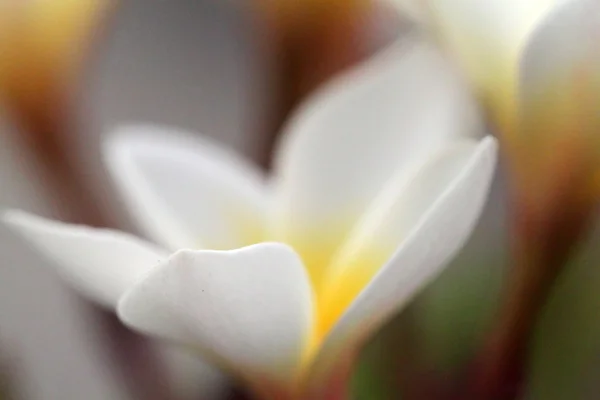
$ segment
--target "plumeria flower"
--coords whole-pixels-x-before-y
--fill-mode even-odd
[[[600,165],[596,136],[600,130],[600,48],[596,45],[600,32],[600,3],[593,0],[468,0],[460,1],[438,0],[396,0],[402,9],[414,16],[435,38],[440,46],[458,61],[480,95],[496,131],[505,145],[513,207],[518,207],[530,235],[530,243],[543,247],[552,232],[566,242],[578,240],[581,228],[566,230],[564,221],[579,219],[595,220],[596,229],[580,251],[575,252],[565,267],[540,272],[547,277],[562,270],[554,284],[548,295],[531,338],[530,357],[526,360],[528,397],[548,399],[583,398],[588,393],[597,393],[597,387],[593,387],[600,348],[596,298],[598,253],[596,247],[598,222],[593,210],[598,200],[598,173]],[[466,313],[478,307],[482,297],[474,296],[455,307],[444,305],[445,313],[429,309],[441,318],[435,323],[448,328],[447,316]],[[445,293],[440,299],[458,298],[472,289],[465,289],[467,285],[483,287],[482,282],[467,274],[452,289],[438,287]],[[498,263],[490,258],[506,258],[506,254],[488,253],[480,245],[477,249],[479,257],[469,261],[478,268]],[[449,344],[459,337],[475,337],[461,330],[443,339]],[[507,237],[507,231],[498,228],[497,238]],[[421,318],[427,319],[425,308],[420,308]],[[528,247],[532,253],[541,249]],[[511,241],[516,242],[513,229]],[[561,247],[571,250],[574,245]],[[456,345],[450,352],[456,353]]]
[[[269,398],[326,397],[344,380],[361,345],[444,268],[467,239],[484,205],[495,164],[496,146],[494,138],[484,136],[478,110],[463,83],[439,52],[418,40],[398,40],[371,59],[333,80],[299,108],[287,127],[277,151],[274,172],[268,177],[237,155],[190,135],[149,125],[122,128],[108,139],[105,149],[106,163],[133,216],[153,243],[123,232],[64,224],[14,210],[5,212],[3,220],[55,263],[58,272],[83,294],[108,307],[116,307],[121,320],[135,329],[179,343],[200,353],[245,383],[256,395]]]
[[[402,10],[416,17],[460,63],[488,106],[488,110],[509,150],[508,154],[526,185],[542,185],[547,182],[537,180],[556,164],[555,149],[560,147],[566,158],[580,158],[579,163],[593,163],[590,169],[599,170],[596,146],[588,146],[600,128],[597,103],[600,90],[600,53],[595,40],[600,33],[600,14],[598,2],[593,0],[467,0],[459,2],[447,0],[395,0]],[[593,173],[586,184],[597,186],[597,173]]]

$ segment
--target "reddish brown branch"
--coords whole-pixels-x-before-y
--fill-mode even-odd
[[[546,302],[557,279],[567,263],[577,244],[588,231],[594,206],[593,198],[582,194],[582,190],[589,182],[589,165],[579,151],[569,151],[568,146],[561,155],[562,159],[556,161],[554,171],[546,171],[547,181],[536,188],[519,188],[513,200],[513,227],[512,242],[513,264],[505,295],[505,300],[499,314],[499,318],[471,372],[467,399],[508,400],[518,398],[524,389],[529,344],[541,311]]]

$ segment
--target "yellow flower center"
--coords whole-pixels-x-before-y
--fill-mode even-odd
[[[307,360],[311,359],[342,315],[390,257],[395,249],[389,246],[368,244],[364,247],[350,248],[343,247],[348,238],[352,224],[332,223],[328,221],[321,226],[297,231],[292,235],[286,237],[285,242],[293,247],[300,256],[307,270],[315,296],[315,323],[307,353]]]
[[[315,314],[315,322],[306,353],[305,361],[309,362],[342,315],[390,257],[395,249],[395,245],[362,241],[358,246],[345,246],[355,222],[352,218],[343,218],[343,222],[328,220],[320,224],[302,228],[297,227],[292,231],[287,231],[284,238],[270,236],[265,229],[265,223],[251,213],[230,212],[223,214],[229,216],[228,225],[243,245],[249,245],[267,241],[279,241],[290,245],[301,258],[307,271],[314,294]],[[224,248],[214,243],[210,243],[210,248]]]
[[[354,254],[334,255],[338,249],[328,243],[319,243],[305,238],[304,243],[299,242],[293,248],[302,248],[299,252],[308,271],[315,292],[316,314],[316,322],[313,334],[313,345],[318,347],[345,311],[370,281],[384,263],[390,258],[391,250],[379,249],[372,247],[358,251]],[[310,245],[297,246],[301,243]],[[339,272],[332,273],[332,269]]]

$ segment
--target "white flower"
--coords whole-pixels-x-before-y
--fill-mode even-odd
[[[331,83],[304,104],[289,124],[277,154],[274,176],[268,178],[234,154],[183,134],[164,135],[159,128],[144,126],[125,128],[111,138],[106,148],[107,164],[135,218],[157,246],[125,233],[62,224],[16,211],[7,212],[3,219],[54,261],[60,273],[84,294],[109,307],[116,307],[123,321],[136,329],[190,346],[240,378],[259,395],[279,398],[286,395],[323,396],[333,379],[345,372],[360,345],[442,270],[467,239],[482,208],[495,165],[496,143],[491,137],[480,139],[483,129],[469,94],[442,58],[424,43],[398,43]]]
[[[598,142],[600,126],[600,1],[594,0],[394,0],[422,23],[459,62],[478,90],[502,137],[510,167],[511,210],[524,203],[539,212],[539,220],[544,224],[560,218],[577,218],[596,205],[600,195],[600,156]],[[544,399],[584,398],[597,391],[595,386],[600,334],[597,268],[600,257],[597,244],[600,226],[596,220],[586,241],[568,246],[574,253],[555,280],[545,279],[553,284],[530,339],[525,375],[527,398]],[[448,316],[478,311],[473,302],[482,303],[481,290],[493,293],[491,281],[498,278],[499,260],[509,261],[506,238],[516,241],[514,223],[509,234],[506,227],[500,224],[496,240],[488,240],[487,251],[480,241],[464,259],[474,265],[494,269],[487,284],[469,274],[439,288],[444,294],[430,310],[419,309],[422,320],[438,318],[431,330],[446,343],[456,343],[462,338],[479,338],[473,342],[479,343],[487,324],[472,324],[471,331],[435,329],[440,325],[449,327]],[[564,222],[555,229],[563,242],[586,236],[567,232]],[[475,350],[464,346],[461,357]],[[490,210],[498,222],[498,207]],[[527,227],[534,232],[532,221],[527,219]],[[454,306],[448,306],[448,298],[453,298]],[[456,347],[449,352],[456,359]],[[598,218],[590,211],[588,217]],[[537,229],[545,234],[549,229]]]
[[[510,156],[520,163],[520,173],[546,174],[548,166],[556,161],[556,148],[568,151],[565,147],[573,147],[582,154],[581,147],[593,148],[593,157],[598,159],[595,138],[599,129],[598,106],[600,99],[600,48],[596,45],[600,30],[600,3],[595,0],[424,0],[394,0],[405,12],[418,15],[425,28],[435,33],[441,44],[455,56],[488,105],[491,114],[504,136]],[[526,183],[535,183],[536,178]]]

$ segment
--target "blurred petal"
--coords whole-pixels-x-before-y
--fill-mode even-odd
[[[182,343],[204,352],[226,368],[239,375],[257,391],[270,393],[292,383],[296,379],[313,323],[313,311],[312,293],[303,265],[295,252],[285,245],[274,243],[263,243],[231,251],[179,251],[125,294],[119,305],[119,315],[124,322],[144,332]]]
[[[318,390],[337,367],[336,363],[357,351],[359,346],[378,329],[392,316],[402,308],[426,285],[442,271],[464,244],[475,225],[485,201],[495,166],[496,156],[496,141],[491,138],[486,138],[471,152],[468,160],[430,207],[410,230],[392,258],[375,276],[369,285],[362,291],[342,317],[328,337],[316,361],[311,388]],[[433,174],[424,173],[421,183],[426,184],[425,189],[410,200],[415,200],[445,180]],[[372,232],[373,240],[393,231],[384,217]],[[392,217],[401,216],[400,207]],[[408,200],[399,196],[397,200]]]
[[[457,57],[472,79],[495,108],[496,118],[507,119],[514,110],[514,103],[519,55],[528,35],[542,16],[550,10],[552,6],[560,0],[464,0],[460,1],[448,0],[426,0],[432,21],[440,37]]]
[[[463,179],[466,168],[474,168],[473,159],[485,164],[488,160],[481,155],[493,156],[495,149],[495,140],[489,137],[480,143],[474,140],[458,140],[443,147],[407,176],[402,174],[392,179],[373,202],[346,242],[327,273],[324,285],[324,292],[320,300],[322,304],[320,318],[323,332],[327,332],[344,311],[394,253],[398,246],[415,229],[420,226],[432,208],[439,205],[439,200],[448,190],[456,185],[458,180]],[[469,187],[475,197],[479,195],[479,191],[485,194],[489,184],[485,183],[480,188]]]
[[[319,287],[320,278],[332,255],[359,217],[392,177],[407,174],[449,138],[481,134],[477,111],[469,95],[444,59],[433,49],[421,43],[394,43],[390,48],[334,81],[306,103],[292,120],[276,160],[277,188],[275,224],[275,238],[292,244],[303,256],[315,285]]]
[[[553,150],[559,144],[555,139],[579,140],[583,139],[595,149],[594,157],[598,157],[596,138],[600,128],[600,116],[598,109],[600,102],[600,48],[597,41],[600,36],[600,4],[594,0],[566,0],[548,14],[533,32],[523,52],[519,90],[521,113],[523,117],[520,141],[527,140],[532,144],[529,148],[539,151],[544,143],[547,156],[554,160],[556,156]]]
[[[204,140],[172,130],[149,126],[134,126],[119,129],[107,143],[105,150],[107,165],[131,212],[145,232],[153,239],[171,249],[207,247],[221,249],[234,248],[259,241],[262,237],[263,220],[267,205],[268,191],[263,177],[258,170],[235,155]]]
[[[13,210],[4,213],[2,220],[55,264],[59,274],[85,296],[113,310],[121,295],[141,276],[165,258],[164,251],[134,236],[121,232],[104,229],[96,229],[83,226],[71,225],[49,220],[19,211]]]

